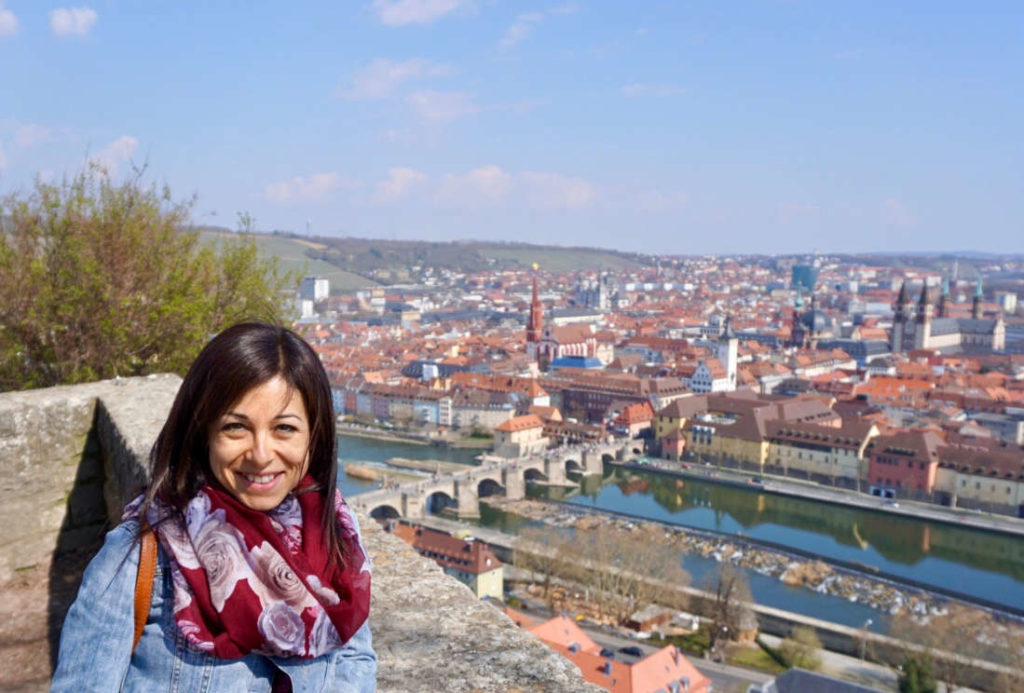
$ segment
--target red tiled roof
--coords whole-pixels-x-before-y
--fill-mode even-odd
[[[533,414],[526,414],[528,415],[517,416],[507,420],[498,425],[494,430],[510,433],[537,428],[543,428],[543,423],[539,417]]]

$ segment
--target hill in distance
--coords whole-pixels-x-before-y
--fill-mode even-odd
[[[324,277],[330,280],[332,289],[342,291],[411,281],[425,268],[470,273],[491,269],[526,269],[536,263],[543,269],[554,272],[637,269],[645,264],[642,257],[635,254],[595,248],[566,247],[472,241],[441,242],[299,236],[290,232],[253,233],[254,239],[268,257],[276,257],[283,270]],[[228,229],[208,228],[200,230],[204,242],[214,243],[217,238],[232,234]]]

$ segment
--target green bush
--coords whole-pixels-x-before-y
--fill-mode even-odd
[[[115,183],[99,168],[90,168],[55,185],[38,181],[29,193],[13,193],[0,200],[0,390],[20,389],[158,372],[184,372],[211,335],[242,318],[280,322],[283,316],[282,289],[294,278],[278,276],[275,263],[262,260],[254,242],[245,233],[234,236],[217,248],[202,245],[191,227],[192,201],[174,202],[168,189],[144,185],[139,170],[125,182]],[[247,231],[251,220],[242,216]]]

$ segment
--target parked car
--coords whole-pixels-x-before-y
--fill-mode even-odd
[[[637,657],[641,657],[643,654],[642,650],[636,646],[628,646],[619,648],[619,652],[629,655]]]
[[[600,652],[600,656],[607,658],[614,658],[614,651],[608,648],[603,648]]]

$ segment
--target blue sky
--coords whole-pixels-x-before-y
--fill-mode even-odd
[[[35,177],[56,178],[95,158],[117,176],[144,162],[151,180],[169,184],[176,198],[197,195],[196,221],[234,227],[237,212],[250,212],[260,229],[312,230],[314,234],[410,239],[484,239],[599,246],[656,253],[948,250],[1024,251],[1024,2],[651,1],[339,0],[320,2],[103,0],[71,5],[35,0],[0,0],[0,192],[25,191]]]

